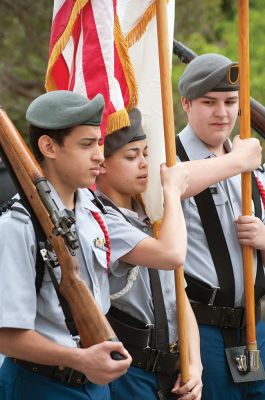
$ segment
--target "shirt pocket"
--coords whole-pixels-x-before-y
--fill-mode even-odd
[[[187,225],[188,235],[191,235],[193,239],[200,240],[206,240],[206,236],[204,232],[199,214],[197,205],[193,197],[189,199],[189,208]],[[227,218],[226,209],[228,202],[228,198],[224,190],[218,187],[218,192],[212,195],[217,211],[224,230],[225,226],[225,222]],[[211,223],[215,223],[212,220]]]
[[[99,267],[104,268],[105,271],[107,267],[107,258],[106,260],[107,253],[105,249],[103,249],[99,248],[94,245],[92,247],[92,251],[94,256],[94,260],[95,260],[98,265],[99,263]]]

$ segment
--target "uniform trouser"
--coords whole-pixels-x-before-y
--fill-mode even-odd
[[[203,368],[203,373],[202,377],[203,383],[202,400],[265,400],[265,381],[260,381],[244,383],[234,383],[230,371],[228,364],[226,360],[224,343],[221,331],[219,328],[205,325],[199,325],[201,348],[201,353]],[[265,324],[261,320],[257,325],[256,329],[257,337],[257,343],[263,365],[265,366]]]
[[[0,370],[0,399],[3,400],[110,400],[109,390],[108,385],[101,386],[89,383],[81,386],[82,387],[75,387],[65,384],[59,383],[51,379],[26,370],[22,367],[13,363],[10,359],[6,358]]]
[[[109,385],[110,387],[111,400],[156,400],[159,398],[157,397],[158,385],[156,375],[155,373],[145,371],[145,370],[135,367],[130,367],[126,374],[114,381]]]

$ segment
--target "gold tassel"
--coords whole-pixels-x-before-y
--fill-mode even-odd
[[[130,126],[130,122],[128,114],[125,108],[121,110],[117,111],[109,115],[108,118],[106,133],[107,135],[113,133],[111,132],[124,128],[122,127]]]
[[[85,6],[90,0],[76,0],[75,4],[72,10],[69,20],[65,29],[63,33],[54,46],[52,50],[51,54],[49,58],[46,76],[45,81],[45,85],[46,91],[56,90],[56,86],[51,76],[51,72],[54,65],[60,55],[63,51],[71,36],[73,29],[75,23],[78,15]]]
[[[156,14],[156,5],[155,0],[147,7],[147,8],[142,17],[138,20],[136,24],[126,36],[125,40],[126,40],[128,47],[129,48],[134,45],[137,41],[139,41],[142,36],[145,32],[149,23]],[[168,4],[169,0],[167,0]]]
[[[118,17],[116,15],[114,25],[114,39],[117,50],[122,67],[125,75],[126,81],[129,91],[129,103],[126,108],[129,112],[133,108],[138,104],[138,88],[134,72],[134,69],[129,56],[127,44],[122,32],[119,21]]]

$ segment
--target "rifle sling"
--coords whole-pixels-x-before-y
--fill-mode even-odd
[[[58,298],[64,315],[66,325],[72,337],[76,339],[76,337],[80,335],[79,334],[72,315],[68,302],[66,300],[61,294],[59,290],[59,284],[55,275],[53,269],[56,265],[49,259],[50,260],[44,261],[44,262],[46,266]],[[47,250],[46,246],[47,247],[45,242],[39,242],[40,250],[45,249]]]

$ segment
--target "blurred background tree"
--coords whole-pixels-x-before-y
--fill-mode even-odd
[[[36,2],[29,0],[1,0],[0,5],[1,24],[0,29],[0,102],[5,108],[20,131],[24,134],[27,130],[24,116],[26,108],[31,100],[44,91],[44,82],[48,57],[48,49],[53,5],[53,1],[40,0]],[[210,52],[215,52],[223,54],[234,60],[238,60],[237,12],[237,0],[176,0],[175,38],[189,47],[199,54]],[[250,0],[250,54],[251,76],[251,95],[265,105],[265,70],[263,64],[265,53],[264,39],[265,35],[264,6],[264,0]],[[177,85],[177,81],[185,66],[174,55],[173,60],[173,82],[174,104],[176,131],[181,130],[187,121],[181,108]]]
[[[53,1],[47,1],[13,0],[11,2],[7,0],[1,0],[0,7],[1,22],[0,27],[0,102],[10,115],[13,121],[21,133],[25,133],[26,128],[25,117],[25,111],[28,105],[36,96],[45,91],[44,86],[45,73],[47,65],[49,40],[53,5]]]

